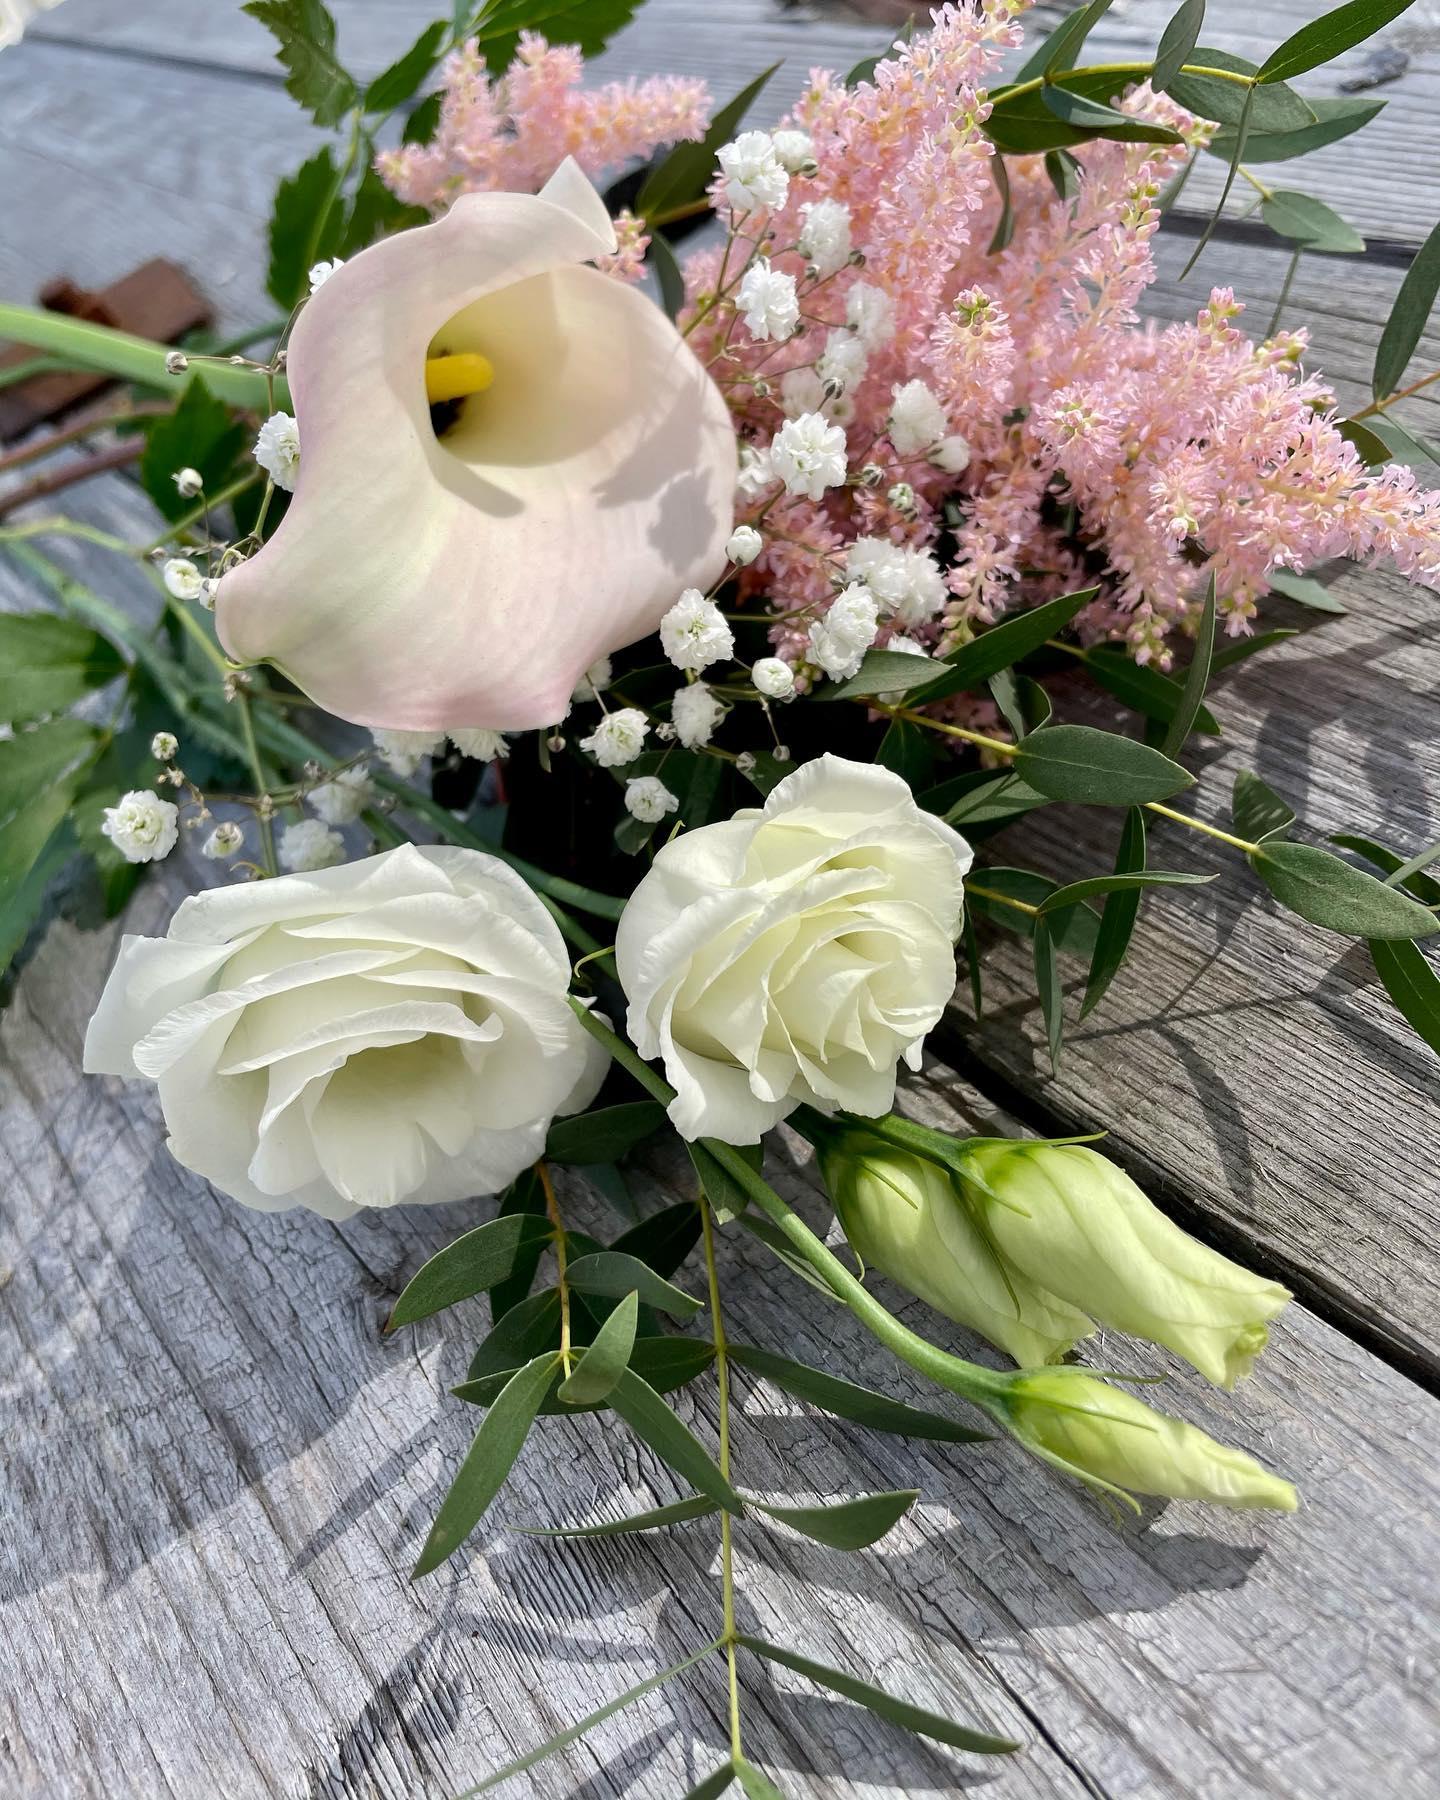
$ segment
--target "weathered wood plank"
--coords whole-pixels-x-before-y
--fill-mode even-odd
[[[51,1795],[445,1795],[672,1658],[715,1629],[714,1537],[704,1525],[658,1540],[559,1550],[489,1528],[462,1561],[416,1589],[404,1577],[471,1422],[445,1394],[468,1354],[462,1323],[381,1340],[388,1301],[422,1259],[476,1214],[472,1207],[368,1215],[337,1229],[305,1215],[255,1215],[218,1198],[170,1162],[146,1091],[78,1076],[79,1041],[110,950],[110,937],[60,926],[40,946],[0,1031],[6,1290],[0,1319],[7,1433],[0,1790]],[[1440,1591],[1426,1547],[1438,1494],[1432,1449],[1440,1405],[1298,1309],[1281,1327],[1256,1383],[1230,1401],[1180,1372],[1165,1402],[1261,1454],[1302,1484],[1307,1510],[1282,1522],[1175,1507],[1124,1529],[1004,1442],[966,1452],[896,1442],[821,1420],[801,1422],[769,1392],[747,1393],[735,1453],[742,1483],[770,1497],[917,1484],[926,1498],[881,1550],[843,1563],[786,1534],[742,1533],[742,1616],[748,1626],[1024,1736],[1026,1754],[998,1769],[935,1753],[753,1666],[746,1673],[748,1738],[793,1795],[948,1794],[975,1775],[997,1799],[1234,1793],[1313,1800],[1380,1791],[1421,1800],[1440,1739],[1433,1679]],[[719,1670],[703,1670],[516,1789],[547,1796],[675,1793],[717,1759],[724,1735]],[[614,1424],[546,1422],[500,1512],[505,1523],[620,1514],[675,1491]],[[723,1242],[732,1333],[834,1363],[925,1404],[936,1398],[735,1232]],[[994,1111],[939,1066],[907,1103],[927,1117],[993,1130]],[[684,1183],[676,1158],[658,1153],[637,1186],[647,1208]],[[815,1217],[809,1173],[782,1153],[771,1173]],[[160,880],[134,906],[132,927],[160,927],[173,898]],[[682,1410],[713,1443],[713,1395],[703,1385]],[[572,1179],[563,1201],[584,1224],[596,1206]],[[1106,1364],[1135,1367],[1125,1346],[1105,1341]]]

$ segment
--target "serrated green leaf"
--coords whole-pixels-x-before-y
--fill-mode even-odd
[[[918,1489],[865,1495],[826,1505],[808,1506],[783,1506],[760,1503],[752,1498],[749,1502],[751,1508],[828,1547],[845,1551],[858,1551],[876,1542],[887,1534],[918,1498]]]
[[[744,1511],[741,1499],[699,1440],[643,1379],[631,1367],[623,1372],[610,1395],[611,1405],[639,1436],[676,1474],[727,1511],[737,1515]]]
[[[1348,254],[1364,252],[1366,242],[1359,232],[1334,209],[1315,197],[1295,190],[1274,189],[1262,200],[1261,212],[1265,223],[1280,236],[1299,243],[1306,248],[1333,254]]]
[[[453,1554],[475,1528],[504,1483],[524,1443],[546,1391],[553,1379],[557,1357],[548,1351],[518,1370],[487,1412],[455,1480],[447,1494],[412,1573],[412,1581],[429,1572]]]
[[[1167,90],[1186,62],[1191,60],[1205,16],[1205,0],[1184,0],[1182,4],[1167,24],[1158,45],[1150,80],[1153,91],[1161,93]]]
[[[426,27],[409,50],[374,79],[365,90],[362,109],[368,113],[387,113],[407,101],[428,76],[438,60],[447,39],[447,28],[444,21],[436,21]]]
[[[812,698],[823,701],[835,701],[880,694],[890,695],[925,686],[948,673],[947,664],[928,657],[881,649],[867,650],[857,674],[838,683],[826,683]]]
[[[335,23],[321,0],[251,0],[240,9],[266,26],[278,42],[278,58],[287,70],[286,89],[320,126],[335,126],[356,101],[356,86],[335,55]]]
[[[1133,116],[1079,93],[1072,92],[1061,82],[1046,82],[1040,90],[1043,102],[1048,110],[1072,128],[1089,136],[1125,142],[1176,143],[1182,141],[1178,132],[1154,121]]]
[[[1345,4],[1304,25],[1272,52],[1258,71],[1257,80],[1266,83],[1286,80],[1329,61],[1368,38],[1410,7],[1414,0],[1349,0]]]
[[[1374,396],[1377,401],[1387,399],[1400,388],[1408,365],[1426,327],[1440,289],[1440,224],[1436,224],[1412,261],[1395,299],[1377,349],[1372,382]]]
[[[621,1297],[634,1289],[645,1303],[683,1321],[691,1319],[702,1308],[703,1302],[673,1285],[633,1256],[608,1250],[583,1257],[568,1267],[567,1280],[576,1291],[612,1298]]]
[[[76,843],[65,822],[79,784],[101,749],[102,740],[94,727],[72,719],[60,718],[0,741],[0,913],[6,945],[5,964],[24,940],[49,878],[57,871],[62,840],[73,850]]]
[[[1216,615],[1216,593],[1214,574],[1208,580],[1206,595],[1196,633],[1192,655],[1181,690],[1180,700],[1159,746],[1161,754],[1173,758],[1179,754],[1201,709],[1209,678],[1214,646]]]
[[[1266,578],[1271,588],[1311,610],[1336,615],[1344,615],[1348,610],[1324,585],[1310,576],[1300,575],[1284,569],[1271,569]]]
[[[1057,889],[1040,904],[1039,916],[1047,918],[1069,906],[1097,895],[1137,893],[1154,886],[1207,885],[1217,878],[1212,874],[1150,870],[1116,872],[1075,881]]]
[[[970,1429],[941,1415],[913,1407],[872,1390],[764,1349],[732,1342],[727,1348],[731,1361],[767,1379],[790,1396],[805,1401],[834,1416],[880,1431],[931,1441],[966,1443],[989,1441],[988,1434]]]
[[[570,1375],[559,1388],[558,1397],[568,1405],[594,1406],[606,1399],[628,1365],[635,1340],[639,1300],[638,1291],[632,1290],[606,1318],[589,1347],[581,1354]]]
[[[1049,918],[1039,914],[1034,920],[1033,941],[1033,958],[1037,989],[1046,1031],[1052,1074],[1058,1074],[1063,1044],[1064,1020],[1063,1011],[1064,999],[1055,946]]]
[[[517,1527],[523,1535],[559,1539],[608,1537],[660,1529],[714,1515],[721,1510],[717,1503],[704,1496],[693,1496],[622,1519],[591,1524],[554,1527]]]
[[[402,132],[402,143],[407,144],[419,143],[426,144],[432,140],[438,128],[444,99],[440,92],[434,92],[423,98],[409,114]]]
[[[645,1100],[614,1105],[583,1114],[558,1119],[551,1128],[544,1155],[548,1161],[577,1166],[615,1162],[662,1127],[666,1120],[665,1108],[654,1101]]]
[[[1297,631],[1292,628],[1278,628],[1266,632],[1239,639],[1217,652],[1212,659],[1212,673],[1219,673],[1244,661],[1262,651],[1297,635]]]
[[[424,209],[403,204],[385,185],[372,165],[366,169],[354,192],[333,254],[348,258],[383,236],[408,227],[426,223],[430,216]]]
[[[1353,833],[1332,835],[1330,841],[1340,847],[1348,849],[1364,857],[1386,872],[1387,884],[1397,885],[1396,878],[1400,871],[1411,867],[1398,854],[1373,840]],[[1397,884],[1404,886],[1418,898],[1431,905],[1440,905],[1440,882],[1419,872],[1410,872]]]
[[[1247,165],[1291,160],[1342,139],[1363,127],[1385,107],[1385,100],[1368,97],[1307,97],[1307,103],[1316,116],[1314,123],[1294,130],[1277,132],[1250,132],[1245,157]],[[1205,147],[1209,153],[1228,161],[1234,150],[1234,132],[1219,130]]]
[[[0,975],[4,974],[36,925],[50,884],[80,848],[71,821],[60,815],[58,803],[48,796],[37,804],[36,812],[43,815],[38,825],[27,820],[13,832],[0,826]]]
[[[718,150],[734,138],[741,121],[780,65],[778,61],[769,66],[715,114],[705,136],[698,142],[681,142],[649,173],[633,205],[637,215],[648,221],[703,197],[715,170]]]
[[[553,44],[575,45],[586,59],[598,55],[615,33],[629,23],[642,0],[487,0],[464,35],[477,38],[492,73],[498,74],[508,67],[515,54],[522,31],[540,31]]]
[[[1373,939],[1402,940],[1429,936],[1438,929],[1434,913],[1417,900],[1319,847],[1277,839],[1265,842],[1249,860],[1273,895],[1289,910],[1312,923],[1341,933]]]
[[[1368,945],[1376,970],[1387,993],[1401,1014],[1417,1033],[1436,1053],[1440,1055],[1440,977],[1416,944],[1409,941],[1370,940]]]
[[[1050,601],[992,627],[946,658],[950,672],[916,696],[918,703],[928,703],[968,689],[978,688],[993,676],[1021,661],[1065,627],[1084,606],[1093,600],[1099,589],[1091,587]]]
[[[1284,833],[1295,821],[1296,815],[1287,803],[1254,772],[1241,768],[1235,773],[1231,810],[1232,822],[1238,835],[1252,842],[1260,843],[1271,837]]]
[[[516,1212],[493,1219],[458,1238],[427,1261],[401,1292],[385,1329],[396,1330],[492,1288],[514,1274],[517,1266],[533,1251],[537,1258],[555,1234],[547,1219],[530,1213]]]
[[[211,492],[223,484],[247,439],[246,427],[234,419],[230,409],[210,392],[202,376],[192,376],[173,411],[154,420],[146,430],[146,444],[139,466],[139,477],[148,495],[165,518],[175,520],[190,512],[195,502],[180,495],[173,478],[176,471],[186,467],[195,469]]]
[[[88,693],[117,677],[126,666],[115,647],[98,633],[71,619],[47,613],[0,614],[0,722],[14,727],[48,714],[60,712]],[[58,753],[60,738],[52,741]],[[31,754],[45,754],[32,746]]]
[[[1054,800],[1083,804],[1129,805],[1164,799],[1193,784],[1193,777],[1159,750],[1118,735],[1079,725],[1050,726],[1019,744],[1012,764],[1032,788]]]
[[[1138,914],[1142,896],[1139,890],[1114,892],[1106,899],[1091,959],[1080,1015],[1082,1019],[1100,1002],[1123,964]],[[1140,873],[1146,868],[1147,852],[1144,810],[1133,806],[1128,812],[1118,845],[1114,868],[1117,875]]]
[[[1112,646],[1095,646],[1086,652],[1084,666],[1100,686],[1125,705],[1145,717],[1166,725],[1175,717],[1182,695],[1181,684],[1151,666],[1137,664],[1128,653]],[[1221,726],[1212,712],[1202,704],[1196,714],[1191,728],[1211,737],[1221,735]]]
[[[741,1634],[736,1641],[763,1659],[786,1668],[862,1706],[906,1730],[957,1748],[983,1754],[1009,1754],[1020,1747],[1014,1741],[964,1726],[931,1711],[903,1701],[872,1684],[748,1634]]]

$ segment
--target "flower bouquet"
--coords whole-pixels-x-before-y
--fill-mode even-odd
[[[640,1439],[677,1477],[672,1503],[552,1535],[718,1529],[723,1632],[479,1785],[482,1792],[708,1658],[726,1665],[731,1753],[693,1794],[778,1792],[744,1752],[742,1658],[759,1656],[940,1742],[986,1756],[1018,1746],[737,1627],[731,1536],[778,1525],[845,1552],[882,1539],[917,1498],[911,1490],[781,1505],[748,1493],[730,1452],[731,1383],[737,1367],[829,1415],[956,1446],[997,1431],[1119,1508],[1142,1494],[1293,1511],[1294,1487],[1078,1357],[1101,1327],[1164,1346],[1225,1390],[1249,1374],[1288,1293],[1175,1226],[1090,1139],[955,1138],[894,1111],[897,1078],[951,1014],[959,956],[978,1013],[989,933],[1028,938],[1052,1060],[1064,1054],[1065,977],[1083,974],[1085,1013],[1123,976],[1145,889],[1210,879],[1150,861],[1153,817],[1225,843],[1284,909],[1364,943],[1396,1008],[1440,1051],[1440,983],[1416,942],[1438,930],[1430,861],[1356,839],[1377,874],[1300,837],[1286,798],[1242,771],[1224,829],[1179,807],[1212,673],[1287,634],[1257,629],[1271,592],[1324,608],[1313,567],[1344,556],[1440,579],[1440,501],[1401,459],[1437,456],[1393,417],[1440,282],[1440,234],[1421,249],[1378,340],[1374,404],[1343,419],[1283,309],[1256,340],[1224,286],[1167,329],[1140,323],[1156,231],[1196,158],[1218,155],[1294,252],[1354,247],[1333,208],[1251,172],[1356,131],[1376,103],[1310,100],[1292,83],[1404,10],[1357,0],[1299,30],[1258,66],[1200,44],[1204,0],[1185,0],[1148,61],[1087,65],[1084,42],[1109,0],[1089,0],[1021,60],[1021,0],[955,5],[846,77],[819,71],[777,130],[745,128],[766,76],[715,112],[700,82],[583,86],[583,62],[631,7],[566,8],[578,49],[526,29],[553,9],[500,0],[436,23],[368,86],[346,73],[320,0],[254,0],[301,106],[339,134],[279,187],[268,280],[284,321],[240,344],[166,348],[85,322],[0,307],[0,334],[155,392],[140,471],[166,526],[142,547],[61,517],[0,528],[0,543],[56,605],[0,624],[12,734],[0,747],[6,950],[12,954],[59,868],[88,857],[116,911],[141,871],[190,839],[215,878],[178,907],[163,938],[125,937],[85,1043],[90,1072],[153,1082],[173,1156],[245,1206],[318,1211],[485,1200],[395,1300],[391,1332],[488,1295],[492,1321],[455,1396],[479,1422],[414,1568],[419,1577],[464,1550],[541,1416],[585,1412]],[[976,1417],[968,1424],[725,1335],[718,1239],[744,1231]],[[998,861],[990,841],[1016,820],[1057,803],[1119,811],[1114,858],[1075,882]],[[40,546],[71,531],[152,571],[159,618],[139,619],[65,575]],[[643,1220],[630,1217],[625,1161],[661,1132],[684,1143],[694,1198]],[[817,1233],[766,1179],[765,1147],[780,1127],[812,1149],[835,1214]],[[968,1361],[902,1324],[876,1294],[878,1271],[1001,1353]],[[564,1218],[554,1166],[582,1165],[616,1205],[621,1228],[603,1244]],[[1068,667],[1137,716],[1138,731],[1055,715],[1054,673]],[[718,1384],[719,1441],[703,1443],[666,1396],[706,1378]]]

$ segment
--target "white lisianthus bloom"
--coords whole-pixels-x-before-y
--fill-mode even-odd
[[[800,209],[805,218],[798,237],[798,251],[822,278],[835,274],[844,266],[851,253],[851,221],[848,207],[833,198],[804,204]]]
[[[100,830],[128,862],[139,863],[161,860],[171,852],[178,838],[178,807],[149,790],[134,790],[124,794],[115,806],[104,809]]]
[[[332,826],[342,826],[355,822],[376,799],[375,790],[365,769],[357,766],[340,771],[329,780],[313,788],[307,797],[308,804],[321,821]]]
[[[844,431],[816,412],[786,421],[770,445],[771,465],[789,493],[818,501],[828,489],[844,484],[847,472],[847,445]]]
[[[660,622],[661,644],[669,660],[679,669],[697,672],[732,655],[734,647],[733,632],[717,606],[694,588],[686,590]]]
[[[795,680],[793,668],[781,658],[770,656],[757,660],[751,670],[751,679],[758,692],[768,698],[784,700],[792,697],[795,689]]]
[[[678,797],[656,776],[646,776],[627,780],[625,789],[624,803],[628,812],[642,823],[656,824],[678,809]]]
[[[857,673],[866,652],[874,642],[878,629],[878,606],[874,597],[866,587],[852,584],[836,596],[822,619],[811,624],[809,634],[811,653],[822,669],[834,680],[847,679]]]
[[[335,1219],[368,1206],[452,1201],[499,1191],[540,1155],[553,1116],[589,1105],[606,1067],[566,1002],[570,962],[560,932],[530,889],[500,861],[470,849],[407,845],[343,867],[208,891],[182,902],[164,938],[126,937],[86,1038],[85,1070],[156,1081],[172,1155],[234,1199],[267,1211],[301,1205]]]
[[[508,747],[506,734],[481,728],[469,729],[457,729],[450,734],[452,742],[462,754],[483,762],[491,762],[506,755]]]
[[[728,205],[742,213],[758,209],[777,210],[785,205],[790,179],[770,134],[757,129],[743,133],[717,152],[717,161],[726,181],[724,192]]]
[[[753,1144],[801,1103],[877,1116],[892,1104],[898,1060],[918,1067],[919,1049],[951,997],[969,846],[950,827],[917,807],[905,782],[887,770],[826,755],[805,765],[773,788],[763,807],[687,833],[663,847],[626,906],[617,935],[617,966],[629,1002],[628,1031],[641,1056],[663,1058],[666,1076],[677,1091],[668,1114],[684,1138],[713,1136],[732,1144]]]
[[[376,729],[371,732],[372,739],[382,760],[390,770],[402,780],[408,780],[414,776],[424,758],[437,752],[444,741],[444,733],[437,733]]]
[[[813,140],[809,133],[797,129],[785,128],[772,133],[771,138],[774,154],[788,174],[797,175],[809,169],[813,171],[815,161]]]
[[[170,558],[165,562],[162,573],[163,584],[171,596],[182,601],[191,602],[201,599],[205,580],[195,562],[185,558]]]
[[[591,734],[579,741],[581,750],[590,753],[601,767],[620,767],[634,761],[642,752],[648,729],[646,714],[638,708],[623,708],[604,716]]]
[[[344,861],[346,852],[343,839],[320,818],[300,820],[285,827],[279,836],[277,847],[278,859],[283,870],[293,873],[309,873],[331,868]]]
[[[731,563],[738,567],[747,566],[757,559],[763,548],[763,538],[757,529],[749,525],[740,525],[735,528],[726,544],[726,554]]]
[[[591,183],[567,159],[539,195],[496,191],[461,195],[438,222],[381,239],[336,268],[300,312],[289,341],[286,371],[303,450],[292,504],[268,542],[219,580],[216,625],[225,648],[238,662],[272,661],[328,711],[371,728],[442,733],[473,726],[503,731],[543,728],[559,720],[581,675],[600,658],[651,633],[679,588],[718,579],[733,518],[736,436],[725,400],[673,325],[649,297],[584,264],[616,250],[613,225]]]
[[[261,426],[253,451],[255,461],[279,488],[293,492],[297,484],[300,460],[300,443],[297,422],[293,416],[282,411],[270,416]]]
[[[700,748],[709,742],[726,709],[720,698],[702,681],[677,690],[671,702],[671,717],[679,743],[686,749]]]
[[[786,341],[793,335],[799,322],[799,305],[794,277],[773,268],[767,259],[761,257],[747,270],[738,287],[736,301],[750,335],[757,340]]]
[[[919,379],[894,387],[889,422],[889,436],[897,452],[904,457],[917,455],[927,450],[946,435],[948,422],[943,408],[930,388]]]
[[[894,305],[889,295],[883,290],[865,282],[855,282],[846,295],[846,322],[869,351],[875,351],[894,335]]]

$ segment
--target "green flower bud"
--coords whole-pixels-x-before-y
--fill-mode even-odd
[[[1255,1275],[1188,1235],[1160,1212],[1125,1173],[1100,1154],[1083,1146],[988,1140],[966,1150],[962,1165],[964,1193],[984,1231],[1014,1274],[1072,1306],[1082,1307],[1105,1326],[1167,1346],[1210,1380],[1228,1389],[1248,1373],[1268,1337],[1267,1322],[1280,1312],[1291,1296],[1282,1285]]]
[[[822,1172],[846,1234],[857,1255],[948,1317],[981,1333],[1023,1365],[1057,1360],[1095,1328],[1089,1317],[1039,1289],[1018,1271],[1003,1266],[946,1171],[922,1157],[858,1133],[832,1140],[821,1151]]]
[[[1021,1371],[1012,1381],[1004,1407],[1006,1422],[1021,1441],[1052,1464],[1091,1482],[1123,1490],[1180,1499],[1200,1500],[1236,1509],[1296,1510],[1299,1503],[1295,1486],[1268,1471],[1247,1453],[1218,1443],[1196,1427],[1148,1406],[1130,1393],[1090,1375],[1066,1370]]]

